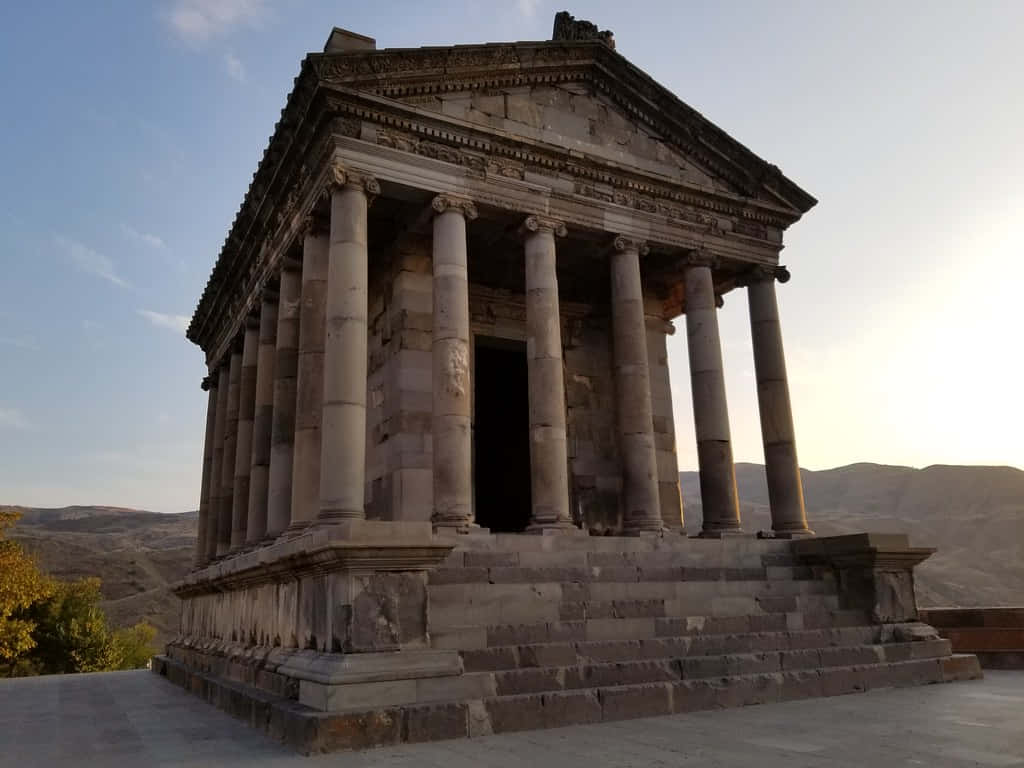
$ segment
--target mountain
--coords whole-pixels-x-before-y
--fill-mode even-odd
[[[1024,605],[1024,472],[1015,468],[978,466],[932,466],[922,469],[861,463],[824,471],[801,470],[809,525],[819,536],[862,531],[908,532],[914,545],[938,547],[938,551],[915,571],[918,597],[922,606]],[[767,486],[762,464],[736,464],[737,483],[744,529],[751,532],[770,529]],[[700,530],[699,482],[697,472],[682,472],[680,476],[687,530],[693,532]]]
[[[938,547],[938,551],[917,570],[917,589],[921,606],[1024,605],[1024,472],[1008,467],[933,466],[922,469],[871,464],[857,464],[824,471],[802,471],[809,523],[820,536],[861,531],[908,532],[914,545]],[[168,585],[183,577],[191,566],[198,513],[162,514],[123,508],[78,506],[56,509],[22,508],[23,516],[11,534],[36,555],[43,569],[63,580],[95,575],[103,580],[104,607],[113,624],[124,627],[145,618],[157,627],[161,645],[177,630],[178,602],[168,591]],[[735,465],[744,529],[750,532],[770,529],[767,489],[762,465],[742,463]],[[699,480],[696,471],[680,473],[687,530],[692,533],[700,530]]]

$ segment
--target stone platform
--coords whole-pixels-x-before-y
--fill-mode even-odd
[[[155,660],[154,671],[306,753],[483,735],[860,692],[875,688],[962,680],[981,676],[975,656],[951,654],[950,644],[916,618],[911,567],[930,551],[910,548],[905,537],[866,535],[800,542],[742,537],[719,538],[473,535],[433,537],[440,565],[422,574],[422,596],[402,582],[400,593],[374,592],[354,623],[369,641],[353,645],[350,632],[341,647],[322,643],[323,633],[312,629],[297,645],[253,643],[267,634],[251,629],[269,615],[282,627],[335,626],[321,615],[335,612],[351,622],[352,612],[320,604],[324,594],[353,598],[352,577],[325,576],[347,587],[333,591],[301,577],[297,586],[266,580],[275,567],[264,563],[260,579],[239,579],[237,569],[216,576],[200,574],[182,589],[186,632]],[[219,624],[197,621],[196,598],[235,607],[214,612]],[[271,594],[290,596],[273,611]]]
[[[39,765],[55,768],[105,768],[109,766],[282,768],[329,765],[339,768],[520,768],[607,768],[627,766],[686,766],[690,768],[790,768],[801,765],[828,768],[879,767],[923,765],[950,768],[1024,765],[1024,733],[1019,724],[1024,705],[1024,671],[992,671],[983,679],[952,685],[876,690],[865,694],[536,731],[511,733],[479,738],[305,757],[146,671],[0,680],[0,768],[22,768]]]
[[[935,608],[921,611],[922,619],[935,627],[941,636],[949,640],[954,650],[961,653],[970,653],[977,656],[982,667],[989,669],[1024,669],[1024,607],[978,607],[974,608]]]

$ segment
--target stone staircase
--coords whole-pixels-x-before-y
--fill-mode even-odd
[[[428,632],[433,649],[459,652],[462,673],[405,679],[391,678],[337,688],[329,702],[307,707],[302,687],[280,675],[284,658],[313,652],[281,649],[261,654],[241,650],[233,659],[205,672],[201,662],[159,657],[154,670],[307,753],[572,725],[859,692],[875,688],[964,680],[981,676],[975,656],[951,654],[950,643],[920,622],[877,623],[865,611],[844,609],[830,567],[804,565],[791,554],[790,542],[745,538],[694,540],[683,537],[633,538],[554,536],[458,536],[457,546],[440,567],[428,573]]]
[[[456,549],[443,567],[429,574],[429,628],[434,647],[460,650],[467,680],[475,682],[476,695],[468,702],[468,735],[559,726],[864,691],[870,688],[939,682],[977,677],[974,657],[951,655],[950,645],[920,625],[874,624],[863,611],[842,610],[830,571],[801,565],[789,555],[788,543],[739,539],[716,541],[631,540],[632,551],[571,550],[518,551],[501,546],[525,546],[524,537],[500,537],[496,550]]]

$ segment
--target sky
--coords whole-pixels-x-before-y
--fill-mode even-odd
[[[0,15],[0,503],[42,506],[101,504],[174,512],[197,508],[206,404],[203,354],[183,333],[307,50],[319,51],[334,24],[376,38],[379,48],[549,38],[556,5],[542,0],[431,3],[294,0],[110,0],[103,2],[3,3]],[[568,10],[614,31],[619,52],[819,199],[819,205],[786,233],[782,259],[794,277],[778,291],[801,465],[816,470],[862,461],[923,467],[934,463],[1024,465],[1024,364],[1020,284],[1024,242],[1024,50],[1024,2],[870,2],[575,2]],[[720,317],[735,460],[763,462],[745,295],[728,293]],[[680,469],[696,469],[683,317],[669,345]]]

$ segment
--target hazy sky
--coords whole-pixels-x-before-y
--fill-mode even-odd
[[[306,51],[320,50],[333,24],[375,37],[380,47],[548,39],[558,2],[319,2],[312,0],[128,0],[102,3],[2,3],[0,13],[0,502],[30,505],[105,504],[178,511],[197,507],[205,408],[203,355],[182,335]],[[1024,465],[1021,267],[1024,247],[1024,3],[600,2],[574,1],[569,10],[615,32],[619,52],[821,200],[789,233],[783,258],[794,277],[779,293],[801,464],[816,469],[863,460],[896,464],[971,463]],[[736,290],[720,313],[736,460],[762,461],[745,295]],[[670,348],[681,469],[696,467],[683,318]]]

